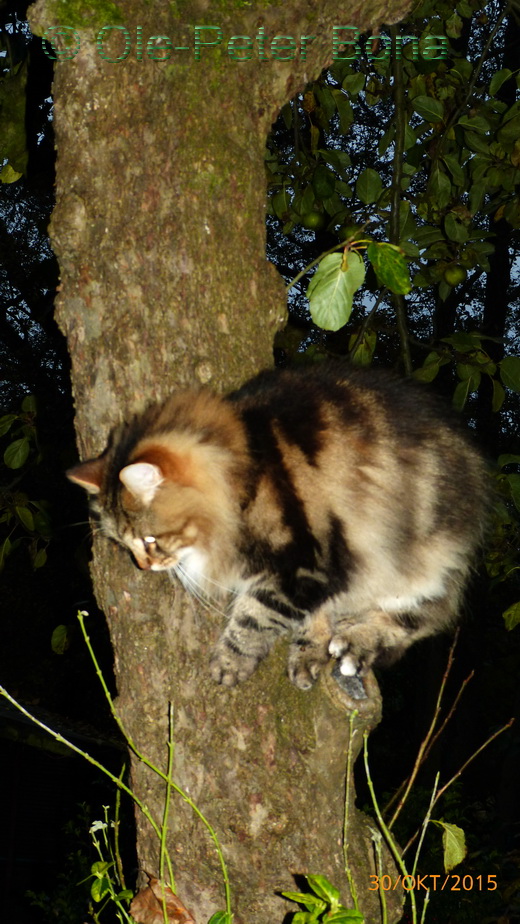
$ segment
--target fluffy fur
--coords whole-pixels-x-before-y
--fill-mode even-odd
[[[141,569],[172,570],[189,590],[206,600],[228,598],[228,623],[210,660],[214,680],[230,687],[247,678],[269,651],[277,637],[288,630],[294,633],[289,655],[289,676],[299,688],[308,689],[330,657],[336,659],[341,676],[362,676],[375,662],[392,661],[415,641],[438,632],[455,623],[476,550],[482,538],[486,514],[486,474],[482,459],[459,429],[420,388],[375,371],[322,367],[263,373],[226,398],[202,389],[177,393],[116,430],[104,455],[73,468],[67,475],[92,493],[105,532],[128,548]]]

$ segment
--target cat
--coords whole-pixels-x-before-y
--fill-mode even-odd
[[[91,493],[104,532],[129,550],[141,570],[174,572],[187,589],[208,602],[228,597],[228,623],[211,657],[210,670],[216,682],[231,687],[249,677],[282,633],[293,632],[288,659],[288,676],[299,689],[310,689],[324,664],[335,658],[337,677],[359,682],[373,665],[393,661],[415,641],[452,626],[458,618],[464,590],[485,528],[487,504],[487,467],[469,439],[423,387],[376,370],[324,365],[264,372],[224,398],[206,389],[181,391],[115,429],[103,455],[72,468],[66,475]]]

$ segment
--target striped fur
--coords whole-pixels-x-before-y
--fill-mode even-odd
[[[173,571],[189,590],[212,605],[227,597],[228,623],[210,660],[214,680],[230,687],[250,676],[281,633],[292,632],[288,672],[295,685],[306,690],[332,655],[344,677],[363,675],[374,663],[394,660],[412,643],[452,625],[459,614],[463,593],[485,525],[487,488],[484,463],[464,435],[423,389],[380,372],[323,367],[263,373],[226,398],[204,390],[180,392],[116,430],[103,457],[79,465],[67,474],[93,494],[105,533],[126,546],[142,569]]]

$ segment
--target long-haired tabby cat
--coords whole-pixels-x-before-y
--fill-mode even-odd
[[[211,672],[216,681],[230,687],[250,676],[281,633],[294,633],[289,655],[289,676],[298,687],[308,689],[331,656],[344,677],[362,676],[375,662],[392,661],[417,640],[448,627],[456,620],[476,549],[481,541],[486,511],[486,472],[479,454],[428,393],[382,372],[322,367],[262,373],[226,398],[202,389],[179,392],[116,429],[103,456],[74,467],[67,476],[92,493],[105,533],[128,548],[140,568],[153,571],[172,570],[193,593],[209,600],[228,597],[228,623],[211,657]]]

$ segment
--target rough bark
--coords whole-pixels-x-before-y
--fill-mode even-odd
[[[175,386],[196,382],[228,389],[271,361],[273,334],[284,323],[285,303],[282,281],[265,259],[263,156],[267,132],[280,107],[331,61],[331,26],[348,24],[362,29],[402,18],[411,0],[386,0],[338,5],[327,0],[243,8],[239,2],[161,4],[92,2],[87,6],[40,0],[30,10],[31,25],[38,34],[55,25],[75,27],[81,39],[81,53],[55,66],[57,201],[50,232],[62,272],[56,314],[71,351],[79,453],[85,459],[103,450],[110,429],[127,413],[165,395]],[[345,703],[327,679],[308,695],[293,689],[285,678],[283,650],[270,659],[247,684],[233,691],[216,688],[208,679],[207,654],[221,627],[221,617],[203,612],[163,576],[138,573],[125,553],[101,539],[94,542],[93,577],[97,600],[107,616],[114,649],[119,713],[142,751],[162,766],[166,763],[167,703],[173,703],[175,730],[174,779],[193,797],[219,834],[229,867],[236,924],[281,921],[289,906],[274,893],[294,886],[292,874],[318,871],[336,883],[349,903],[341,844],[349,723]],[[247,34],[316,35],[305,60],[236,62],[222,49],[202,54],[200,62],[179,52],[166,61],[138,60],[136,42],[126,60],[113,64],[100,57],[94,39],[100,28],[120,22],[133,34],[169,36],[174,46],[193,46],[193,25],[218,25],[226,37]],[[213,845],[189,806],[174,798],[169,845],[179,894],[201,924],[224,903],[221,877]],[[368,890],[372,850],[365,820],[352,814],[350,857],[367,923],[380,921],[378,896]],[[133,786],[160,819],[165,788],[142,765],[133,762]],[[143,871],[154,875],[158,869],[158,845],[146,823],[138,816],[138,851]],[[378,700],[376,696],[358,723],[353,753],[361,746],[361,729],[377,723]],[[103,47],[105,54],[121,54],[121,35],[111,33]]]

